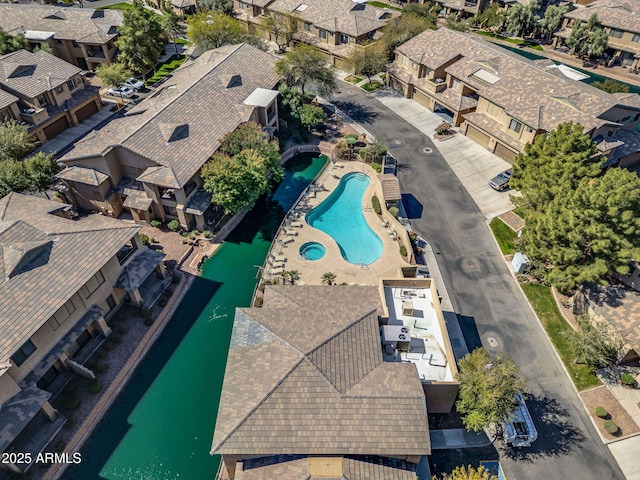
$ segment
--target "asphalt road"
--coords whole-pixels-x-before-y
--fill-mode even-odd
[[[474,322],[484,346],[494,352],[503,351],[516,361],[527,380],[530,397],[527,403],[539,433],[539,439],[528,449],[513,449],[496,444],[507,479],[531,480],[580,479],[624,479],[623,475],[607,447],[601,442],[544,331],[509,272],[481,212],[430,140],[367,93],[341,81],[340,92],[334,95],[333,102],[388,145],[398,162],[397,173],[403,192],[413,196],[409,212],[413,228],[430,242],[434,250],[456,313]],[[438,461],[446,463],[452,459],[466,464],[477,456],[486,456],[489,452],[457,451],[437,456]],[[433,148],[433,153],[423,153],[425,147]]]

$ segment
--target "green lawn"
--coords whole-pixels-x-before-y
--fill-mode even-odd
[[[372,92],[384,86],[383,85],[383,84],[374,80],[370,83],[366,83],[360,87],[362,88],[368,92]]]
[[[509,255],[515,253],[515,248],[514,243],[517,237],[517,233],[502,221],[500,218],[496,217],[489,224],[492,231],[499,245],[501,250],[504,255]]]
[[[350,75],[344,79],[346,80],[344,81],[350,82],[348,83],[356,84],[362,81],[364,79],[355,75]]]
[[[394,10],[401,11],[402,9],[398,7],[382,2],[378,1],[367,1],[366,4],[367,4],[374,7],[383,8],[388,8]]]
[[[534,42],[530,42],[522,39],[506,37],[498,35],[494,33],[485,31],[475,31],[475,33],[480,35],[498,39],[506,42],[540,51],[544,51],[542,46]]]
[[[187,57],[179,57],[174,55],[166,62],[158,66],[155,74],[151,77],[145,81],[146,86],[151,86],[159,81],[168,75],[185,61]]]
[[[572,331],[571,327],[561,315],[549,287],[539,284],[532,284],[521,284],[524,291],[548,335],[554,345],[578,390],[583,390],[597,385],[600,383],[595,373],[593,368],[583,364],[576,364],[567,338],[566,334]]]
[[[122,3],[118,3],[106,6],[96,8],[99,10],[103,9],[107,9],[124,10],[122,11],[129,10],[133,10],[133,5],[129,3],[123,2]]]

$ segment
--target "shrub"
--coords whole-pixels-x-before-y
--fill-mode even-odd
[[[128,327],[124,326],[119,326],[116,330],[118,334],[123,335],[127,334],[129,331]]]
[[[160,299],[158,303],[160,307],[165,307],[169,301],[164,297]]]
[[[143,245],[148,246],[150,245],[150,237],[143,233],[140,233],[139,236],[143,244]]]
[[[175,284],[179,283],[181,278],[179,274],[174,273],[173,275],[172,273],[172,283]]]
[[[622,373],[621,378],[620,376],[622,385],[629,386],[633,386],[635,383],[635,378],[632,374],[625,372],[626,373]]]
[[[169,288],[167,288],[163,293],[164,296],[168,298],[170,298],[173,294],[174,293],[173,289]]]
[[[372,204],[372,206],[376,214],[380,215],[382,212],[382,211],[379,199],[374,195],[371,200]]]
[[[124,338],[120,335],[118,334],[111,336],[111,340],[114,344],[118,344],[122,343],[123,339]]]
[[[601,406],[597,406],[594,412],[597,417],[601,418],[605,418],[609,415],[607,410],[603,407]]]
[[[263,303],[263,298],[261,297],[257,297],[254,302],[254,307],[258,308],[262,307]]]
[[[155,228],[159,228],[162,224],[161,221],[157,220],[151,220],[150,225]]]
[[[167,226],[171,231],[176,232],[180,229],[180,225],[178,220],[171,220],[167,225]]]
[[[407,255],[407,250],[405,246],[403,244],[399,249],[401,256],[406,257]]]
[[[101,349],[96,352],[96,357],[99,359],[103,359],[107,356],[107,352],[102,349]]]
[[[150,243],[156,243],[156,239],[154,237],[150,237],[149,239]]]
[[[104,373],[108,368],[108,364],[105,362],[98,362],[96,365],[95,370],[99,373]]]
[[[66,442],[64,440],[60,440],[56,442],[54,446],[55,451],[59,453],[63,451],[64,450],[66,446]]]
[[[382,169],[382,165],[379,163],[372,162],[371,165],[371,166],[376,173],[381,173]]]
[[[152,317],[146,317],[144,320],[144,324],[147,326],[151,326],[152,325],[154,321]]]
[[[189,238],[194,239],[196,239],[199,233],[198,231],[194,230],[189,233]]]
[[[182,240],[182,244],[188,244],[189,242],[188,240],[184,239]]]
[[[213,232],[209,231],[210,230],[206,230],[203,232],[203,236],[208,239],[213,238],[214,235]]]
[[[389,213],[395,217],[396,219],[399,213],[399,209],[398,208],[394,206],[389,208]]]
[[[438,135],[445,135],[449,133],[452,126],[451,124],[447,122],[443,122],[437,126],[435,130]]]
[[[612,435],[616,434],[619,430],[619,428],[617,424],[612,420],[605,420],[604,424],[604,428],[606,432]]]
[[[190,232],[188,231],[182,231],[181,234],[182,237],[186,238],[190,238]]]
[[[94,394],[98,393],[101,389],[101,383],[99,379],[97,378],[92,378],[88,383],[88,391],[93,394]]]
[[[359,136],[358,134],[351,133],[349,134],[345,134],[344,137],[346,139],[351,138],[357,140],[358,140]]]
[[[411,242],[413,243],[417,240],[418,234],[416,232],[412,231],[410,232],[409,233],[409,237]]]

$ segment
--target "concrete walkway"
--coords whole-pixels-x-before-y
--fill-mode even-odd
[[[640,453],[640,436],[635,436],[626,439],[608,444],[608,446],[625,476],[627,480],[640,480],[640,462],[637,457]]]
[[[435,127],[447,119],[429,110],[411,99],[407,99],[385,88],[372,94],[375,98],[398,115],[406,120],[428,137],[433,140],[436,147],[485,216],[490,219],[514,208],[509,196],[515,192],[508,190],[499,193],[490,188],[487,182],[500,172],[510,168],[510,164],[487,150],[466,136],[459,134],[445,141],[434,140],[433,136]],[[393,143],[388,147],[393,151]],[[425,151],[426,156],[430,154]]]
[[[67,129],[35,150],[37,152],[43,152],[47,154],[54,154],[60,157],[78,140],[88,134],[89,132],[98,128],[116,116],[120,114],[120,111],[111,112],[111,108],[117,104],[102,100],[106,104],[101,110],[94,114],[79,125]]]
[[[441,430],[430,430],[431,450],[440,450],[466,448],[475,448],[487,446],[491,444],[491,440],[489,439],[484,431],[478,432],[474,432],[463,429],[445,429]]]

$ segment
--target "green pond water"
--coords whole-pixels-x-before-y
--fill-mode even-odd
[[[67,480],[166,480],[170,479],[197,480],[211,480],[218,469],[219,459],[209,454],[225,367],[235,307],[248,307],[256,282],[257,265],[262,265],[274,235],[285,213],[326,162],[326,157],[315,158],[311,155],[300,155],[287,163],[285,178],[272,196],[262,199],[227,239],[212,258],[205,262],[201,277],[197,278],[177,309],[172,319],[82,449],[82,463],[69,469],[63,477]]]

